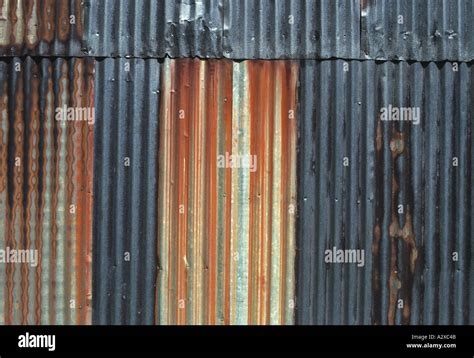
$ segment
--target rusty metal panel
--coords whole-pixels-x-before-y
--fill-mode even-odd
[[[222,0],[167,0],[163,1],[135,0],[120,1],[112,0],[88,0],[87,13],[85,21],[86,35],[85,48],[91,56],[118,57],[193,57],[198,56],[203,58],[214,57],[222,57],[222,18],[221,14]]]
[[[83,30],[83,2],[79,0],[0,0],[0,56],[19,56],[26,55],[57,56],[80,56],[84,54],[82,50]]]
[[[361,2],[362,38],[362,49],[364,57],[374,59],[433,61],[451,60],[456,61],[470,61],[474,59],[474,27],[472,19],[474,18],[474,1],[470,0],[365,0]]]
[[[94,69],[93,60],[73,59],[37,60],[27,57],[23,59],[13,58],[0,61],[0,295],[0,324],[88,324],[91,320],[91,273],[92,179],[94,84]]]
[[[472,139],[474,99],[471,89],[474,82],[472,64],[387,62],[306,61],[301,63],[300,89],[299,196],[298,241],[298,305],[297,322],[304,324],[474,324],[474,286],[473,203],[474,193],[472,189],[474,144]],[[334,247],[338,250],[364,250],[364,264],[332,262]],[[414,109],[401,117],[395,117],[394,107]]]
[[[153,324],[157,265],[156,258],[157,214],[156,210],[157,194],[157,171],[160,64],[156,59],[105,59],[96,62],[96,84],[97,122],[95,131],[94,172],[96,173],[94,183],[94,199],[93,250],[94,254],[93,275],[93,324]]]
[[[360,0],[224,0],[224,22],[223,26],[224,42],[223,56],[234,59],[294,59],[343,58],[360,58]]]
[[[293,320],[294,298],[295,215],[296,195],[296,98],[297,63],[270,61],[247,61],[238,63],[222,60],[166,60],[163,68],[160,128],[158,211],[158,244],[159,266],[157,294],[157,324],[291,324]]]

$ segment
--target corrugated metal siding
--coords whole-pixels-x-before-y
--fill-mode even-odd
[[[288,324],[294,321],[294,279],[296,188],[296,92],[297,64],[289,62],[244,62],[188,60],[167,60],[162,68],[160,108],[158,112],[160,64],[155,60],[108,59],[97,63],[96,89],[98,108],[95,149],[94,252],[94,324]],[[220,168],[217,155],[254,154],[258,159],[253,173],[247,168]],[[130,158],[130,167],[123,166],[126,157]],[[160,146],[158,150],[158,122],[160,126]],[[125,71],[126,63],[130,63],[130,72]],[[129,262],[125,259],[127,252],[131,254]]]
[[[138,57],[192,57],[197,56],[205,58],[210,57],[222,57],[222,0],[190,0],[168,1],[130,0],[126,1],[106,0],[89,0],[85,25],[86,29],[86,47],[91,56],[123,57],[127,56]]]
[[[158,324],[289,324],[293,322],[294,294],[294,226],[296,206],[296,95],[297,64],[277,61],[233,63],[229,61],[176,60],[165,62],[160,125],[159,226]],[[227,155],[233,155],[233,165],[237,165],[237,155],[253,155],[255,168],[230,167],[222,159]]]
[[[474,27],[472,19],[474,18],[474,0],[393,0],[389,1],[381,0],[365,0],[362,5],[362,36],[364,57],[375,59],[398,59],[424,61],[441,61],[446,60],[469,61],[474,59]]]
[[[69,59],[37,60],[27,57],[23,60],[16,58],[0,61],[0,230],[0,250],[38,250],[38,265],[34,267],[27,263],[0,263],[0,324],[81,324],[90,323],[91,311],[91,255],[92,160],[93,128],[87,121],[56,121],[56,107],[94,107],[94,69],[93,60]]]
[[[360,7],[359,0],[291,0],[211,0],[147,1],[143,0],[117,1],[112,0],[96,1],[91,0],[86,21],[86,47],[92,56],[187,57],[246,59],[303,58],[360,57]]]
[[[233,59],[252,59],[256,58],[271,59],[279,58],[308,59],[340,57],[345,58],[360,58],[360,0],[224,0],[224,56]]]
[[[59,56],[83,56],[82,48],[83,28],[83,19],[82,14],[84,10],[81,0],[0,0],[0,56],[20,56],[24,55]]]
[[[461,63],[456,73],[450,63],[382,63],[353,61],[348,63],[348,72],[344,71],[345,62],[339,60],[322,62],[308,61],[301,63],[300,96],[299,197],[298,244],[299,260],[297,321],[304,324],[474,324],[474,286],[473,203],[474,194],[472,189],[474,146],[472,139],[472,112],[474,105],[472,64]],[[421,108],[421,121],[419,125],[408,122],[382,122],[379,116],[381,108],[389,105]],[[352,264],[330,264],[325,262],[325,250],[335,246],[339,249],[365,249],[365,266],[360,268]],[[348,158],[349,167],[343,165],[344,157]],[[458,252],[458,261],[453,260],[453,252]],[[403,213],[399,213],[399,205],[403,205]],[[455,156],[459,166],[453,166]]]
[[[129,59],[105,59],[96,63],[96,92],[97,114],[94,166],[95,175],[94,188],[94,216],[93,227],[94,253],[93,278],[94,298],[93,324],[152,324],[154,320],[155,291],[157,270],[157,246],[156,242],[157,224],[156,204],[157,196],[157,166],[160,64],[157,60]]]

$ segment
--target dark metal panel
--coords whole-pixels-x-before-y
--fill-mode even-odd
[[[1,0],[0,5],[0,56],[19,56],[26,55],[57,56],[84,56],[82,49],[83,29],[83,2],[79,0]]]
[[[97,114],[94,168],[96,174],[94,182],[94,211],[93,240],[94,245],[93,286],[94,290],[93,303],[93,324],[150,324],[154,322],[157,267],[157,166],[160,66],[158,60],[129,59],[105,59],[96,63],[96,92]]]
[[[35,59],[28,57],[0,60],[0,247],[2,251],[0,257],[0,323],[7,324],[90,324],[91,317],[92,173],[94,109],[94,61],[90,59]],[[75,110],[86,108],[87,116],[83,116]],[[10,259],[21,255],[26,259],[19,262]],[[60,116],[58,110],[65,107],[67,111]],[[15,256],[9,256],[8,251],[14,252]]]
[[[360,58],[360,0],[224,0],[224,56],[233,59],[252,59],[256,58],[269,59],[279,58],[308,59],[340,57],[341,58]]]
[[[298,248],[299,258],[297,322],[305,324],[472,324],[474,315],[472,283],[474,248],[472,244],[472,176],[473,167],[472,116],[474,97],[470,90],[473,83],[472,64],[460,63],[456,71],[451,63],[380,63],[336,60],[319,62],[305,61],[301,62],[300,89],[299,199]],[[326,263],[326,249],[365,249],[364,267],[349,263]],[[384,121],[381,110],[389,106],[419,108],[421,121]]]
[[[187,57],[245,59],[306,58],[329,58],[333,57],[360,58],[360,7],[359,0],[226,0],[204,0],[156,1],[134,0],[130,1],[98,0],[88,0],[86,9],[88,14],[85,21],[87,50],[92,56],[133,57]]]
[[[364,0],[362,4],[361,13],[362,25],[362,49],[364,57],[374,59],[396,59],[426,61],[439,61],[444,60],[469,61],[474,59],[474,27],[472,19],[474,18],[474,2],[470,0],[389,0]]]
[[[108,57],[166,57],[221,57],[222,20],[221,13],[222,7],[221,0],[168,0],[164,1],[134,0],[123,1],[109,0],[87,0],[87,14],[85,22],[86,34],[86,41],[85,46],[90,55]]]

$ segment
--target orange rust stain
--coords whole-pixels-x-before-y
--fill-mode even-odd
[[[70,31],[70,21],[69,17],[70,15],[69,2],[67,1],[60,1],[57,15],[58,17],[59,26],[58,30],[58,36],[60,41],[65,41],[68,39]]]
[[[38,9],[40,13],[40,38],[45,41],[52,42],[54,38],[55,26],[55,0],[45,0],[44,5]]]

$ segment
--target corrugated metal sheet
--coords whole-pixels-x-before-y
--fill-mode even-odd
[[[280,58],[309,59],[338,57],[345,58],[360,58],[360,0],[224,0],[224,56],[233,59],[251,59],[258,58],[271,59]]]
[[[472,137],[472,114],[474,105],[472,64],[461,63],[455,72],[452,63],[380,63],[336,60],[319,62],[308,61],[301,63],[300,94],[299,198],[298,245],[299,258],[298,307],[297,322],[305,324],[474,324],[474,286],[473,203],[474,193],[472,188],[474,148]],[[365,265],[326,263],[325,249],[365,249]],[[420,123],[404,121],[382,121],[380,109],[389,106],[420,108]]]
[[[197,56],[205,58],[210,57],[222,57],[222,0],[199,0],[159,1],[137,0],[120,1],[112,0],[89,0],[87,8],[87,14],[85,23],[86,31],[86,40],[85,47],[91,56],[123,57],[127,56],[138,57],[192,57]]]
[[[373,59],[398,59],[424,61],[441,61],[446,60],[469,61],[474,59],[474,27],[472,19],[474,18],[474,0],[395,0],[391,1],[379,0],[364,0],[362,4],[362,48],[365,57]]]
[[[69,59],[37,60],[27,57],[23,60],[16,58],[0,61],[0,251],[0,295],[2,303],[0,307],[0,323],[5,324],[81,324],[90,323],[91,311],[91,235],[93,122],[73,121],[59,119],[57,108],[94,108],[94,67],[93,60]],[[14,262],[14,254],[23,255],[19,250],[34,250],[23,256],[23,262]]]
[[[98,126],[95,133],[94,268],[94,323],[101,324],[270,324],[286,324],[294,322],[294,267],[296,191],[296,91],[297,65],[290,62],[244,62],[188,60],[167,60],[162,68],[160,109],[158,113],[160,64],[155,60],[107,60],[98,62],[96,88],[98,108]],[[253,168],[229,168],[226,155],[254,155]],[[158,123],[160,123],[160,146],[158,151]],[[130,158],[130,167],[124,166],[124,158]],[[130,63],[130,72],[125,71],[126,63]],[[131,254],[129,262],[125,259],[127,252]]]
[[[160,65],[157,60],[129,59],[105,59],[96,63],[96,85],[97,121],[95,135],[95,145],[94,168],[95,173],[94,190],[93,250],[94,254],[93,275],[93,324],[152,324],[154,320],[155,291],[157,270],[157,246],[156,241],[157,229],[157,168]]]
[[[84,10],[82,0],[0,0],[0,56],[20,56],[24,55],[59,56],[82,56],[83,20],[82,14]]]
[[[143,0],[121,1],[106,0],[102,1],[91,1],[86,22],[86,47],[92,56],[186,57],[246,59],[303,58],[360,57],[360,7],[359,0],[291,0],[189,0],[152,2]]]
[[[158,324],[289,324],[293,322],[294,295],[294,224],[296,212],[296,93],[297,65],[290,62],[266,61],[234,63],[228,61],[175,60],[165,62],[163,77],[163,91],[161,100],[158,215],[159,224]]]

